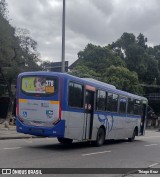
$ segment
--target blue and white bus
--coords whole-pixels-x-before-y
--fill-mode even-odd
[[[47,72],[26,72],[19,74],[17,82],[17,94],[16,98],[17,102],[16,107],[16,120],[17,132],[39,136],[50,137],[57,137],[58,141],[62,143],[72,143],[73,140],[84,141],[93,141],[97,146],[101,146],[106,139],[121,139],[128,138],[129,141],[134,141],[135,136],[144,135],[146,122],[147,108],[148,102],[146,98],[129,93],[116,89],[116,87],[90,78],[79,78],[65,73]]]

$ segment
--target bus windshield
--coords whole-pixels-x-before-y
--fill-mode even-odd
[[[21,88],[22,92],[25,94],[40,94],[44,95],[53,94],[57,91],[57,78],[53,77],[36,76],[29,76],[25,77],[22,77]]]

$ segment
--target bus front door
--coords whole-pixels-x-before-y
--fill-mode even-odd
[[[86,140],[92,139],[92,135],[93,123],[94,105],[94,96],[95,92],[87,90],[85,92],[85,106],[84,119],[83,134],[83,139]]]

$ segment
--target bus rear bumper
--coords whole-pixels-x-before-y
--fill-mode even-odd
[[[65,120],[62,120],[55,125],[52,126],[54,127],[37,127],[29,125],[27,125],[23,124],[17,117],[16,122],[16,128],[17,132],[27,134],[38,136],[51,137],[64,137],[65,124]]]

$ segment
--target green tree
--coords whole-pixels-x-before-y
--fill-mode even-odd
[[[142,94],[143,92],[142,88],[139,85],[138,77],[137,73],[133,71],[133,72],[130,71],[126,68],[118,66],[119,67],[111,66],[108,68],[104,74],[104,78],[103,76],[105,82],[116,86],[116,88],[122,90],[137,94]]]
[[[140,33],[137,38],[131,33],[123,33],[123,35],[114,43],[112,43],[111,47],[114,53],[115,50],[121,50],[123,54],[124,60],[128,69],[132,71],[135,71],[138,75],[139,79],[141,82],[145,82],[146,81],[145,78],[148,71],[148,63],[150,58],[151,58],[148,52],[148,46],[146,45],[147,39],[148,38],[145,38],[143,34]],[[122,59],[121,55],[120,56]],[[149,72],[148,74],[150,74]]]
[[[8,21],[4,18],[2,14],[0,12],[0,27],[1,25],[0,32],[0,62],[1,74],[2,78],[6,81],[8,81],[10,80],[7,75],[7,69],[14,65],[14,63],[13,61],[15,57],[15,53],[13,49],[15,45],[16,38],[14,37],[14,33],[15,31],[13,27],[12,28]],[[8,91],[11,96],[11,87],[10,82],[5,83],[8,85]]]
[[[8,18],[8,14],[7,5],[5,1],[6,0],[0,0],[0,76],[3,80],[7,86],[8,91],[9,95],[10,98],[13,99],[13,95],[11,89],[11,84],[16,83],[16,79],[18,74],[23,71],[39,70],[40,68],[38,64],[37,63],[39,60],[39,54],[36,49],[37,45],[37,43],[28,35],[30,34],[18,33],[18,29],[16,34],[16,29],[10,25]],[[20,30],[23,31],[25,30]]]
[[[8,14],[7,6],[7,2],[6,4],[5,0],[0,0],[0,13],[2,16],[2,17],[6,19]]]
[[[74,74],[91,76],[89,73],[92,73],[93,70],[98,75],[98,79],[112,84],[117,86],[117,88],[125,90],[130,92],[137,93],[142,93],[142,89],[139,83],[144,84],[160,84],[160,45],[152,47],[147,46],[146,41],[147,43],[147,38],[141,33],[136,37],[134,34],[125,32],[117,41],[104,47],[98,46],[92,44],[88,44],[83,51],[78,52],[78,57],[77,66],[74,70]],[[119,74],[115,73],[119,72]],[[129,77],[128,79],[127,74]]]
[[[159,76],[158,61],[154,58],[150,58],[148,59],[149,61],[147,63],[147,70],[146,75],[144,79],[145,83],[149,84],[153,84],[156,78],[156,81]]]
[[[119,89],[134,93],[141,94],[143,93],[142,87],[139,84],[138,76],[137,73],[126,68],[127,64],[126,65],[127,57],[125,56],[125,52],[126,52],[128,56],[132,57],[133,53],[135,57],[134,51],[137,55],[141,55],[141,51],[143,55],[143,52],[139,49],[143,48],[137,45],[136,44],[136,40],[134,36],[130,34],[125,33],[120,40],[119,38],[118,43],[112,43],[112,45],[109,45],[105,47],[97,46],[92,44],[88,44],[84,50],[79,52],[78,55],[78,60],[77,65],[71,72],[71,74],[81,77],[88,77],[97,79],[103,82],[105,82],[114,85]],[[130,63],[136,67],[138,66],[141,70],[141,75],[143,75],[145,71],[146,73],[147,68],[143,68],[147,66],[140,65],[137,61],[137,57],[132,59],[132,63]],[[135,65],[135,61],[136,62],[138,63]]]
[[[138,37],[137,38],[137,44],[145,49],[147,48],[146,41],[147,43],[147,39],[148,38],[144,37],[144,35],[140,33]]]
[[[51,62],[49,61],[41,61],[41,62],[40,66],[43,71],[48,71],[52,68],[50,68],[51,66]]]
[[[73,69],[73,70],[68,73],[70,74],[78,77],[85,78],[92,78],[100,80],[101,79],[100,75],[101,77],[100,73],[96,73],[96,72],[90,69],[86,66],[82,65],[78,65],[78,66]]]
[[[111,51],[109,47],[106,46],[106,47],[97,46],[92,44],[88,44],[84,50],[79,52],[78,55],[78,64],[81,65],[87,66],[90,69],[98,73],[103,74],[103,73],[106,69],[108,67],[112,65],[119,66],[124,66],[125,64],[120,57],[118,57]]]
[[[136,41],[136,39],[134,35],[135,34],[129,33],[123,33],[123,35],[119,38],[121,39],[119,39],[115,42],[113,42],[111,46],[113,51],[116,50],[123,51],[124,57],[128,57],[130,49],[129,50],[130,45],[134,45]]]

